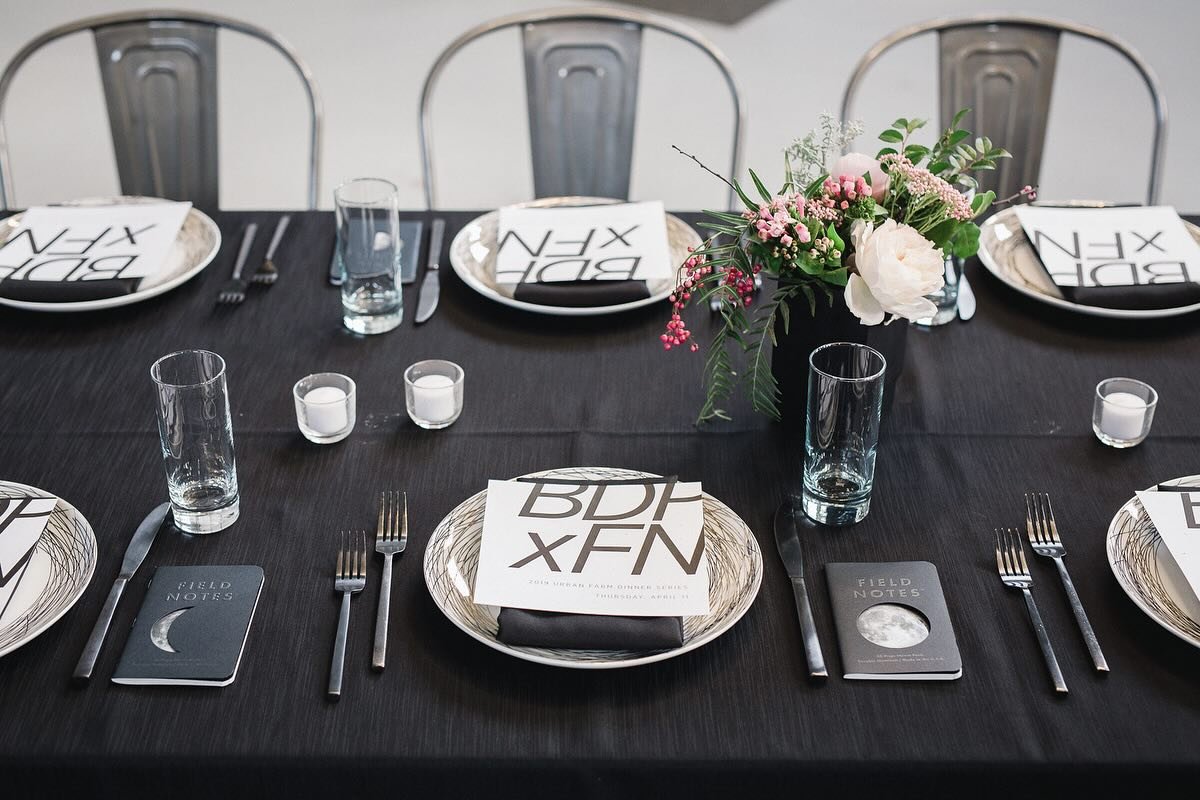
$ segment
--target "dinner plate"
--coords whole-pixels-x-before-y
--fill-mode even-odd
[[[747,611],[757,595],[762,575],[762,556],[753,533],[731,509],[708,494],[703,494],[705,547],[709,569],[710,614],[683,617],[683,646],[662,651],[593,650],[512,646],[497,640],[499,607],[475,604],[471,599],[477,568],[486,498],[486,489],[463,502],[443,519],[432,534],[424,554],[424,579],[436,605],[454,625],[489,647],[518,658],[552,666],[585,669],[604,669],[628,667],[670,659],[701,647],[728,631]],[[659,477],[650,473],[614,468],[579,468],[546,470],[523,477],[549,477],[561,479],[600,480]]]
[[[0,620],[0,657],[32,640],[47,629],[72,607],[85,590],[93,574],[97,559],[97,543],[91,526],[81,513],[65,500],[59,499],[35,548],[24,574]],[[18,483],[0,481],[0,497],[53,497],[50,493]]]
[[[1110,567],[1120,587],[1142,611],[1164,628],[1195,647],[1200,647],[1200,603],[1138,499],[1135,495],[1125,503],[1110,522],[1106,537],[1106,552]],[[1200,487],[1200,474],[1166,482],[1175,485]]]
[[[1200,303],[1165,309],[1117,309],[1073,303],[1065,299],[1046,273],[1036,252],[1028,240],[1014,210],[1010,207],[996,213],[981,225],[979,257],[985,268],[1004,283],[1021,293],[1038,301],[1066,310],[1086,315],[1117,319],[1150,319],[1172,317],[1200,310]],[[1193,238],[1200,242],[1200,227],[1184,220],[1184,225]],[[1081,202],[1073,205],[1092,207],[1098,205]]]
[[[538,313],[565,316],[588,316],[616,313],[663,301],[672,293],[678,284],[674,278],[647,282],[650,297],[612,305],[581,307],[554,306],[516,300],[513,296],[514,286],[500,286],[495,280],[495,250],[498,237],[499,210],[493,210],[471,221],[458,232],[452,241],[449,254],[452,267],[465,283],[480,294],[502,304]],[[698,248],[703,240],[691,227],[677,217],[667,213],[666,222],[669,248],[673,266],[680,267],[688,257],[688,248]],[[621,203],[626,201],[604,198],[578,197],[545,198],[516,205],[525,208],[572,207]]]
[[[192,206],[186,217],[176,240],[167,255],[162,269],[142,280],[135,292],[108,298],[71,302],[24,301],[0,297],[0,305],[38,311],[61,312],[85,312],[122,306],[143,301],[174,289],[201,272],[217,256],[222,240],[220,231],[214,220]],[[94,206],[167,202],[162,199],[136,196],[89,198],[61,203],[65,206]],[[18,213],[0,222],[0,241],[5,240],[20,227],[23,213]]]

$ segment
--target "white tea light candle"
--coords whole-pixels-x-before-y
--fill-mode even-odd
[[[465,374],[461,367],[450,361],[433,359],[419,362],[410,366],[404,373],[406,407],[409,416],[417,426],[432,430],[445,428],[457,420],[463,409],[463,387]]]
[[[1103,443],[1116,448],[1125,448],[1135,446],[1145,439],[1149,431],[1157,402],[1157,394],[1153,387],[1140,381],[1127,378],[1111,378],[1099,383],[1096,388],[1093,416],[1093,429],[1096,435]]]
[[[328,435],[336,434],[348,425],[348,416],[345,402],[347,395],[345,391],[335,386],[321,386],[311,390],[304,395],[307,425],[319,434]]]
[[[436,423],[448,421],[455,414],[454,391],[454,381],[448,376],[437,374],[428,374],[420,377],[413,381],[413,393],[414,397],[413,412],[422,419]]]
[[[1146,402],[1136,395],[1126,392],[1114,392],[1104,397],[1100,426],[1102,431],[1114,439],[1127,440],[1138,438],[1141,433],[1147,406]]]

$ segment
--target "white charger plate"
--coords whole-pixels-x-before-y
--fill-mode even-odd
[[[1119,309],[1077,304],[1065,299],[1046,273],[1036,252],[1028,240],[1014,210],[1010,207],[996,213],[982,224],[978,255],[985,268],[1004,283],[1026,296],[1055,307],[1081,314],[1112,319],[1155,319],[1182,315],[1200,310],[1200,303],[1165,309]],[[1184,225],[1193,238],[1200,242],[1200,227],[1184,220]],[[1083,207],[1104,207],[1100,204],[1080,201],[1074,204],[1068,203],[1063,205]]]
[[[198,274],[216,257],[221,245],[221,233],[214,220],[192,206],[186,217],[177,238],[168,253],[162,269],[142,280],[136,292],[109,298],[71,302],[24,301],[0,297],[0,305],[36,311],[61,312],[82,312],[113,308],[143,301],[174,289]],[[88,198],[63,203],[64,206],[95,206],[167,202],[161,199],[135,196]],[[0,222],[0,241],[4,241],[19,229],[24,213],[18,213]]]
[[[762,575],[762,553],[751,530],[731,509],[708,494],[703,494],[705,547],[709,569],[710,614],[683,617],[683,646],[660,651],[566,649],[513,646],[497,640],[499,607],[474,604],[472,594],[477,570],[486,498],[486,489],[466,500],[443,518],[431,536],[424,555],[425,583],[436,605],[455,626],[489,647],[521,659],[552,666],[583,669],[607,669],[629,667],[670,659],[701,647],[728,631],[747,611],[757,595]],[[603,480],[660,477],[649,473],[624,469],[579,467],[548,470],[525,476],[585,480]]]
[[[495,280],[495,253],[498,236],[499,210],[493,210],[471,221],[456,234],[451,244],[449,254],[452,267],[465,283],[480,294],[502,304],[537,313],[562,316],[590,316],[616,313],[660,302],[670,296],[678,284],[674,278],[648,282],[649,297],[612,305],[581,307],[554,306],[527,302],[513,299],[513,286],[500,286]],[[665,216],[671,264],[677,269],[688,259],[688,248],[698,248],[704,240],[686,223],[669,213]],[[544,208],[602,205],[626,202],[610,198],[582,197],[554,197],[518,204],[522,208]]]
[[[1164,628],[1193,646],[1200,648],[1200,601],[1192,590],[1149,517],[1135,495],[1124,504],[1111,521],[1106,536],[1106,553],[1110,567],[1120,587],[1143,612]],[[1200,492],[1200,474],[1165,482],[1172,485],[1193,486]]]
[[[78,510],[60,498],[48,521],[46,528],[36,545],[25,572],[0,622],[0,656],[7,654],[40,635],[70,609],[84,592],[92,577],[97,559],[97,543],[91,526]],[[0,481],[0,497],[53,497],[50,493],[19,483]]]

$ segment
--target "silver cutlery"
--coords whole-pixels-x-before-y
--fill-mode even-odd
[[[393,491],[381,493],[375,548],[376,552],[383,555],[384,562],[380,593],[378,603],[372,663],[374,669],[383,671],[385,664],[390,604],[393,556],[402,553],[406,549],[408,530],[407,495]]]
[[[231,279],[227,282],[218,295],[218,302],[224,304],[240,304],[245,300],[247,285],[247,281],[242,278],[243,270],[257,232],[257,224],[249,222],[244,231]]]
[[[1058,571],[1075,617],[1097,671],[1108,672],[1109,668],[1064,562],[1065,548],[1060,539],[1049,496],[1043,493],[1025,494],[1027,515],[1026,520],[1028,538],[1035,553],[1053,559]]]
[[[278,221],[263,262],[252,276],[251,281],[257,284],[269,286],[274,284],[278,278],[278,271],[277,266],[274,262],[274,255],[290,222],[291,216],[285,213]]]
[[[814,622],[805,582],[803,553],[795,520],[795,511],[792,501],[788,498],[777,510],[774,523],[777,548],[790,580],[801,628],[804,647],[810,678],[825,679],[828,675],[821,647]]]
[[[431,228],[426,272],[422,282],[419,294],[418,306],[415,317],[415,323],[420,324],[428,320],[433,314],[437,307],[440,293],[439,271],[439,264],[446,221],[442,218],[435,218],[432,223]]]
[[[976,298],[967,277],[964,266],[960,266],[958,290],[957,313],[961,321],[965,322],[970,320],[975,314],[977,307]]]
[[[163,503],[151,511],[138,526],[125,552],[120,571],[89,637],[72,677],[82,685],[89,681],[119,601],[128,582],[133,576],[147,554],[170,509],[170,503]]]
[[[1027,610],[1046,664],[1051,676],[1056,692],[1064,694],[1069,691],[1050,642],[1046,629],[1031,593],[1032,581],[1018,532],[1014,529],[999,529],[995,529],[995,548],[998,569],[1003,585],[1021,590],[1025,599]]]
[[[351,596],[364,590],[366,582],[367,554],[367,539],[365,531],[349,532],[341,533],[341,545],[338,552],[335,579],[335,591],[343,595],[329,678],[328,695],[333,700],[340,699],[350,612]]]

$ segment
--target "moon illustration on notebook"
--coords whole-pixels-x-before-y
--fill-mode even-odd
[[[150,639],[157,648],[166,652],[175,653],[179,652],[170,644],[169,637],[170,628],[175,621],[193,607],[187,607],[169,613],[157,620],[152,626],[150,632]]]

